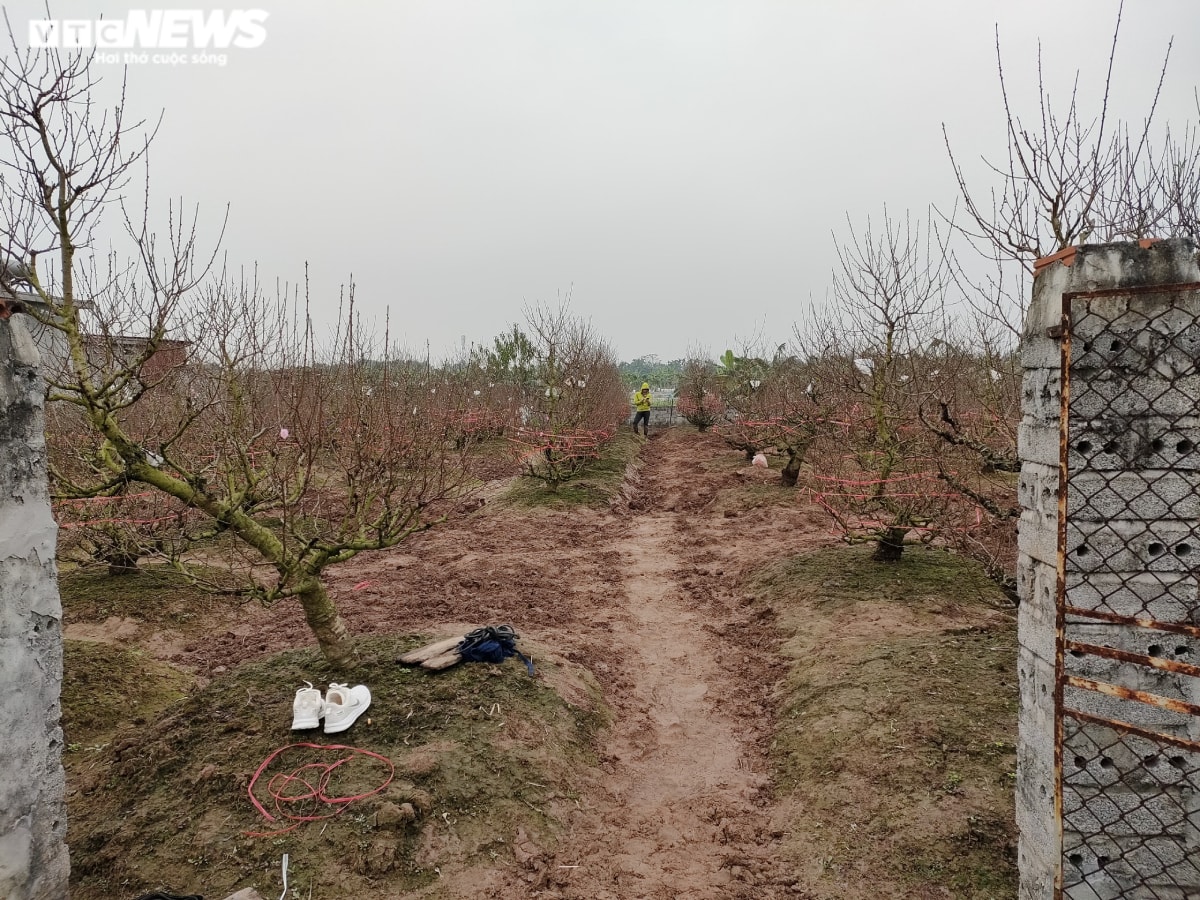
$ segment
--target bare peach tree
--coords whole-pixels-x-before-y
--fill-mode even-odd
[[[1018,472],[1020,467],[1017,451],[1017,426],[1020,416],[1020,392],[1021,371],[1017,353],[1000,351],[987,335],[959,327],[959,333],[947,332],[944,337],[932,339],[933,348],[926,354],[927,372],[936,372],[936,376],[925,379],[917,414],[922,424],[947,447],[973,455],[981,469],[987,472]]]
[[[814,314],[796,328],[796,339],[801,356],[823,371],[817,378],[826,392],[840,398],[841,429],[833,431],[814,494],[849,540],[873,540],[877,561],[899,560],[908,534],[915,529],[928,534],[940,516],[945,498],[928,487],[931,476],[927,438],[916,423],[921,350],[942,325],[947,277],[945,258],[935,243],[930,226],[908,216],[896,220],[885,210],[879,225],[869,220],[860,230],[848,221],[848,237],[837,243],[839,267],[833,278],[832,308]]]
[[[521,411],[532,392],[537,376],[535,369],[536,351],[529,338],[519,325],[513,324],[493,339],[491,345],[472,346],[465,364],[466,375],[471,381],[471,413],[464,427],[465,434],[474,429],[476,438],[505,437],[520,423]]]
[[[730,447],[743,453],[748,462],[765,446],[760,443],[759,423],[764,415],[759,390],[762,385],[770,364],[762,355],[761,340],[752,339],[742,343],[740,355],[729,349],[720,357],[716,375],[721,403],[725,409],[725,417],[716,427],[720,435]],[[783,348],[777,348],[777,356]]]
[[[784,352],[787,345],[781,345],[770,360],[757,356],[734,357],[728,353],[725,365],[734,371],[722,379],[728,412],[719,425],[718,431],[730,446],[745,453],[748,461],[761,451],[774,451],[785,458],[779,480],[784,487],[795,487],[809,449],[828,424],[832,412],[831,397],[817,386],[817,372],[821,368],[812,362]]]
[[[961,321],[953,323],[942,313],[951,262],[932,242],[883,240],[884,253],[843,253],[843,264],[853,272],[868,269],[889,274],[850,282],[845,267],[835,280],[835,307],[800,329],[814,383],[831,396],[829,428],[820,444],[822,464],[811,474],[814,498],[828,511],[849,541],[876,541],[876,559],[895,559],[910,535],[952,547],[982,562],[1002,585],[1011,581],[1012,520],[1015,508],[1016,430],[1020,380],[1016,353],[1000,350]],[[907,261],[898,265],[891,258],[893,252]],[[896,223],[886,229],[897,235]]]
[[[702,432],[707,431],[724,418],[725,406],[720,394],[721,385],[716,366],[702,350],[692,350],[684,362],[677,394],[677,405],[686,422]]]
[[[1172,46],[1168,45],[1145,116],[1136,126],[1113,116],[1109,107],[1121,18],[1119,11],[1100,99],[1093,115],[1082,110],[1078,78],[1061,106],[1055,108],[1043,78],[1040,51],[1038,59],[1038,107],[1028,119],[1012,108],[997,31],[996,56],[1007,135],[1007,158],[998,162],[984,160],[990,170],[999,176],[999,191],[987,195],[972,188],[951,147],[947,129],[943,126],[946,146],[970,223],[963,230],[1012,258],[1026,263],[1089,239],[1112,240],[1162,236],[1161,229],[1196,234],[1195,208],[1186,201],[1194,196],[1200,177],[1195,171],[1198,151],[1194,129],[1188,127],[1182,135],[1173,135],[1169,127],[1157,135],[1154,121]]]
[[[626,399],[614,352],[594,331],[589,323],[572,315],[566,302],[556,307],[536,306],[526,309],[526,331],[514,329],[525,337],[526,361],[530,375],[521,412],[522,423],[514,437],[513,448],[525,476],[543,481],[551,492],[583,471],[590,463],[599,458],[602,446],[613,437],[625,415]]]
[[[1020,417],[1021,368],[1015,351],[998,352],[991,335],[972,331],[967,323],[959,321],[957,328],[932,341],[922,360],[923,374],[916,413],[929,444],[931,470],[942,484],[937,490],[949,489],[953,495],[940,536],[947,545],[979,562],[999,585],[1012,593],[1015,583],[1017,497],[1015,473],[1021,468],[1017,450],[1017,427]]]
[[[947,125],[943,125],[944,142],[959,191],[960,208],[942,218],[949,227],[942,243],[955,287],[968,309],[971,333],[956,342],[963,378],[941,384],[921,407],[922,421],[939,440],[938,457],[952,460],[959,473],[968,472],[972,454],[977,467],[969,481],[945,475],[1004,539],[977,542],[972,552],[999,575],[1010,553],[1017,507],[1014,488],[999,491],[997,474],[1017,469],[1016,430],[1020,370],[1017,354],[1036,261],[1081,243],[1183,236],[1200,238],[1200,143],[1195,122],[1163,122],[1159,111],[1173,44],[1168,43],[1158,66],[1147,71],[1156,75],[1141,111],[1130,120],[1119,115],[1114,99],[1123,3],[1117,14],[1103,78],[1090,86],[1077,75],[1066,92],[1053,93],[1043,74],[1040,47],[1037,62],[1037,96],[1031,108],[1023,107],[1010,87],[997,30],[995,56],[1006,137],[1004,152],[984,157],[982,171],[972,172],[952,146]],[[968,251],[965,265],[956,254],[965,242]]]
[[[254,273],[231,273],[214,266],[216,254],[200,254],[195,225],[172,207],[166,234],[156,235],[148,228],[148,188],[141,192],[141,210],[133,209],[127,188],[154,132],[124,119],[124,100],[100,115],[91,56],[17,50],[13,52],[0,62],[0,129],[6,141],[3,206],[0,210],[0,269],[6,294],[28,299],[27,312],[44,328],[55,490],[63,501],[151,493],[163,498],[170,526],[130,549],[126,558],[153,554],[202,580],[215,543],[246,590],[267,602],[296,599],[327,660],[341,667],[354,661],[353,641],[322,579],[326,569],[359,553],[393,546],[452,512],[463,485],[463,462],[452,437],[465,400],[452,379],[396,359],[388,346],[357,321],[350,288],[337,332],[321,336],[310,319],[306,288],[265,290]],[[94,232],[108,209],[121,213],[129,259],[97,253]]]
[[[1007,141],[1003,157],[983,159],[985,173],[970,175],[951,145],[948,127],[943,123],[943,137],[966,216],[947,214],[942,218],[988,262],[991,275],[967,277],[960,267],[957,277],[965,300],[993,337],[1019,338],[1034,261],[1071,246],[1087,242],[1187,236],[1200,240],[1200,140],[1195,123],[1159,125],[1156,118],[1173,44],[1166,45],[1155,86],[1142,114],[1132,123],[1113,113],[1111,101],[1123,6],[1117,16],[1103,82],[1097,86],[1092,111],[1085,111],[1089,100],[1082,95],[1078,76],[1059,104],[1053,102],[1042,72],[1040,48],[1037,62],[1038,94],[1036,107],[1023,115],[1010,95],[998,29],[994,46]]]
[[[756,419],[742,424],[754,432],[753,442],[761,449],[771,448],[784,457],[784,464],[780,473],[780,482],[785,487],[795,487],[810,448],[827,431],[834,416],[832,398],[819,383],[818,367],[796,357],[780,354],[769,364],[755,393]]]

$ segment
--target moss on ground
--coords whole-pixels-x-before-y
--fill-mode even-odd
[[[65,617],[68,622],[100,622],[110,617],[120,617],[163,624],[185,629],[191,625],[204,624],[206,615],[216,608],[230,606],[241,601],[237,598],[213,593],[191,583],[175,569],[161,565],[146,565],[133,574],[111,575],[106,570],[74,569],[60,573],[59,586]],[[226,571],[199,569],[201,575],[213,578],[214,585],[228,585],[230,576]]]
[[[836,547],[792,558],[770,568],[758,577],[757,586],[763,590],[814,605],[824,611],[831,611],[866,600],[904,603],[915,612],[943,613],[949,605],[984,605],[1010,610],[1011,604],[996,585],[977,564],[944,550],[909,545],[898,563],[877,563],[869,558],[874,545],[860,545],[852,547]]]
[[[603,446],[598,459],[590,463],[577,475],[558,486],[556,490],[549,490],[545,482],[527,475],[519,477],[499,500],[500,504],[522,508],[543,507],[562,509],[580,506],[595,508],[607,508],[621,491],[629,464],[637,457],[645,440],[622,430]]]
[[[807,872],[809,884],[829,890],[820,897],[846,897],[837,884],[863,885],[863,896],[952,896],[958,898],[1011,898],[1016,892],[1015,841],[1013,802],[1017,702],[1015,621],[995,609],[1006,607],[1006,598],[976,565],[946,552],[911,548],[898,565],[872,562],[869,547],[828,549],[771,566],[754,584],[756,595],[776,609],[781,625],[792,635],[783,648],[792,661],[772,750],[780,792],[793,797],[804,814],[793,823],[798,866]]]
[[[65,639],[62,692],[64,740],[67,754],[77,753],[104,743],[119,726],[126,723],[143,726],[165,707],[183,697],[192,684],[191,677],[166,664],[155,661],[139,650],[108,643]]]
[[[573,803],[572,774],[594,762],[592,739],[605,720],[595,684],[583,674],[543,659],[536,679],[512,659],[502,666],[466,664],[439,674],[398,666],[395,656],[424,642],[416,637],[362,640],[363,662],[354,675],[374,693],[371,709],[346,733],[327,737],[319,731],[290,732],[294,690],[308,679],[324,689],[336,677],[314,650],[289,651],[236,669],[167,709],[159,719],[120,731],[88,770],[79,772],[75,789],[96,794],[71,821],[73,896],[78,900],[127,895],[166,886],[177,892],[220,896],[253,884],[265,895],[278,896],[280,854],[290,854],[292,882],[302,893],[319,883],[315,896],[398,896],[437,878],[436,869],[507,856],[518,827],[533,835],[551,830],[554,813]],[[275,832],[281,827],[258,816],[247,795],[248,779],[272,751],[295,742],[353,745],[389,757],[396,765],[396,781],[381,794],[352,804],[338,818],[302,825],[287,833],[254,838],[248,832]],[[344,795],[365,792],[380,784],[387,770],[381,763],[363,762],[338,769],[328,792]],[[329,757],[319,751],[298,747],[260,780],[257,795],[266,800],[269,775]],[[374,820],[382,802],[412,805],[417,820],[386,826]],[[547,684],[572,677],[592,702],[572,707]],[[441,842],[421,844],[422,831],[434,826]]]

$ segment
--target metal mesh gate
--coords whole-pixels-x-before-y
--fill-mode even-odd
[[[1056,770],[1063,853],[1061,896],[1075,900],[1200,897],[1200,595],[1200,284],[1064,294],[1062,475],[1060,480]]]

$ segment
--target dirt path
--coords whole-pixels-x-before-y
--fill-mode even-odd
[[[776,861],[781,832],[772,827],[768,761],[763,750],[770,727],[769,694],[776,676],[775,635],[766,621],[745,618],[737,589],[741,568],[752,567],[779,550],[778,529],[762,534],[764,510],[740,523],[741,513],[713,503],[731,472],[708,475],[699,467],[709,455],[728,452],[707,443],[668,433],[645,447],[628,516],[607,523],[601,556],[618,561],[620,577],[604,619],[620,623],[603,643],[626,688],[606,693],[615,714],[605,750],[606,779],[591,792],[590,803],[558,845],[534,895],[568,898],[764,898],[796,895]],[[800,516],[785,533],[814,538],[819,533]],[[756,551],[745,548],[748,530],[760,532]]]
[[[611,777],[595,814],[582,823],[556,853],[560,865],[575,865],[601,880],[588,889],[566,892],[567,897],[728,897],[734,875],[747,876],[738,847],[730,845],[730,821],[740,819],[766,781],[752,770],[758,767],[754,752],[739,736],[736,721],[715,709],[713,683],[723,679],[698,612],[687,607],[674,574],[680,568],[671,544],[675,531],[672,514],[648,513],[635,520],[626,537],[612,545],[621,558],[625,580],[622,598],[630,626],[613,634],[611,650],[633,687],[620,705],[607,748]]]

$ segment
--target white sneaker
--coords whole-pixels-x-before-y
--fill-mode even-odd
[[[294,716],[291,730],[299,730],[319,727],[319,720],[323,714],[323,703],[320,691],[313,688],[311,683],[305,682],[309,687],[297,690],[293,705]]]
[[[325,721],[324,734],[333,734],[347,730],[369,706],[371,702],[371,695],[367,686],[357,685],[353,687],[343,684],[331,684],[325,696],[324,715]]]

